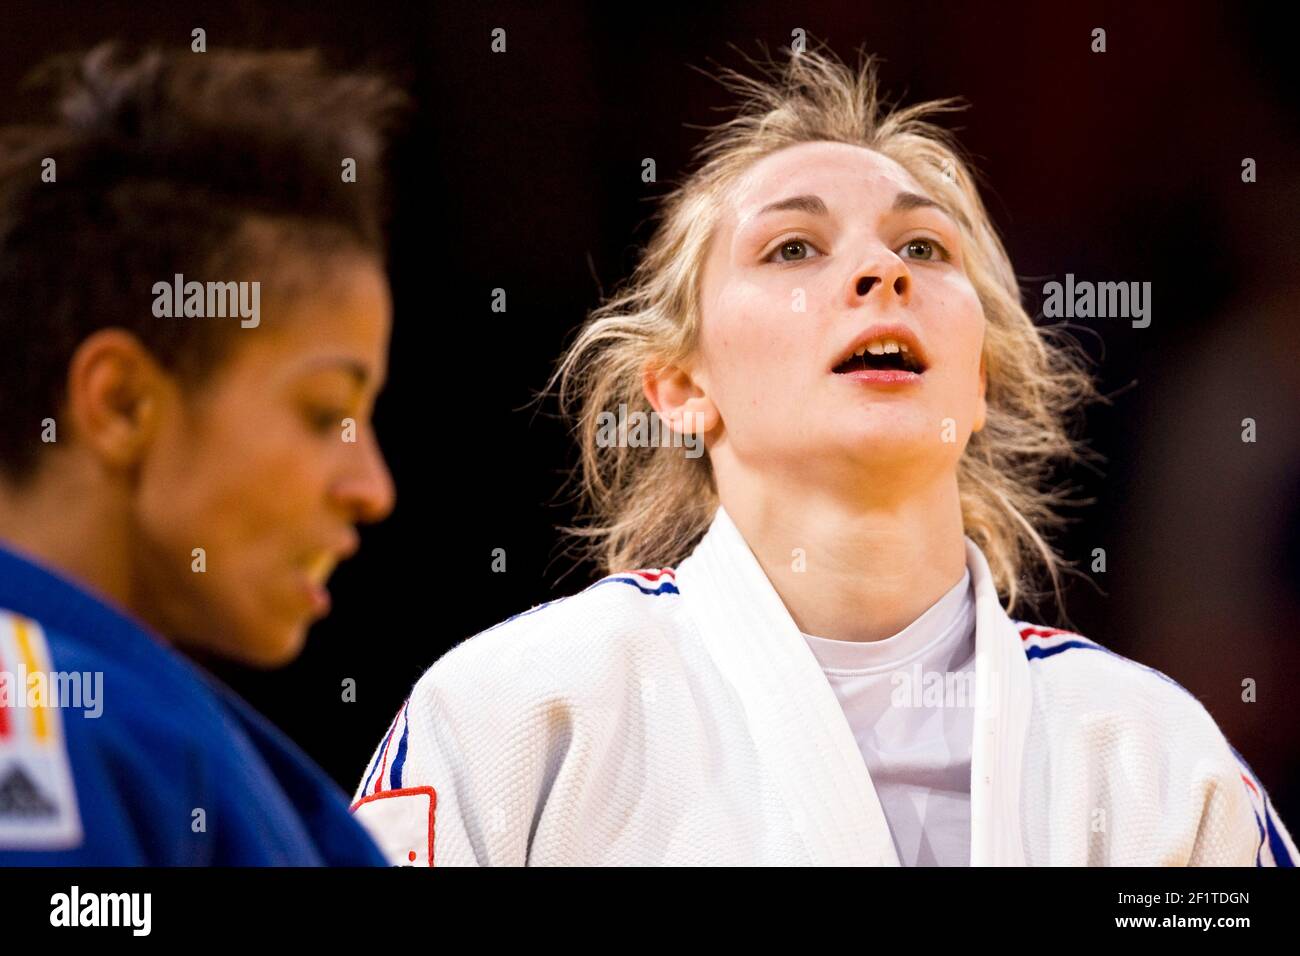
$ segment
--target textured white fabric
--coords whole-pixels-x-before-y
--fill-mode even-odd
[[[844,712],[877,793],[902,866],[968,866],[970,859],[970,780],[974,709],[975,601],[968,568],[956,584],[902,631],[877,641],[843,641],[803,634]]]
[[[675,571],[614,574],[576,595],[540,606],[458,644],[425,672],[372,758],[353,805],[395,864],[474,865],[899,865],[873,783],[846,718],[809,647],[725,510],[720,508],[707,535]],[[968,539],[967,560],[976,598],[975,704],[970,796],[972,865],[1288,865],[1297,851],[1262,788],[1200,703],[1172,680],[1077,635],[1012,622],[1000,606],[984,556]]]

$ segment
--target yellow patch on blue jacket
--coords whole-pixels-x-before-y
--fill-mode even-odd
[[[43,631],[34,620],[0,610],[0,849],[62,849],[78,846],[84,839],[60,711],[60,701],[50,692],[57,684],[52,658]]]

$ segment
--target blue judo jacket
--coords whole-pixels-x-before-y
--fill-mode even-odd
[[[0,866],[49,865],[383,865],[385,859],[349,811],[343,793],[304,753],[232,691],[149,632],[144,626],[81,587],[13,551],[0,547]]]

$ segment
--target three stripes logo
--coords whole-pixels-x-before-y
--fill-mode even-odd
[[[52,670],[49,649],[42,631],[37,622],[0,610],[0,699],[0,849],[57,849],[78,845],[83,838],[71,770],[58,705],[43,699],[28,700],[14,696],[26,692],[29,675],[47,674]]]

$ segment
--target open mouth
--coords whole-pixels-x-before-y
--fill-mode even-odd
[[[832,371],[837,374],[844,374],[857,371],[898,371],[922,374],[925,370],[924,363],[907,343],[887,335],[865,343],[852,355],[834,367]]]
[[[327,551],[319,551],[313,553],[310,559],[305,563],[304,568],[308,579],[314,587],[324,587],[334,570],[338,558],[334,553]]]

